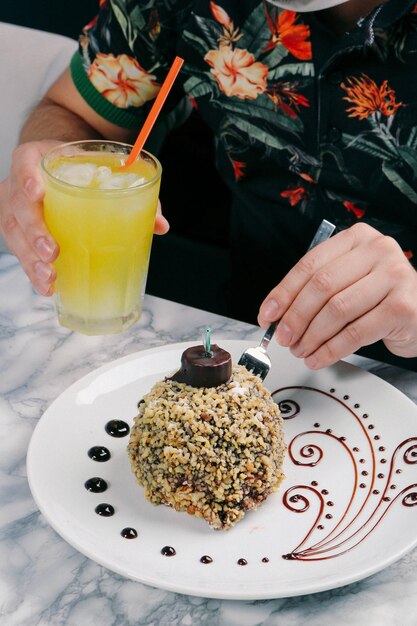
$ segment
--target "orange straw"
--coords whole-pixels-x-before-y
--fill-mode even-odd
[[[128,157],[125,162],[125,167],[126,167],[134,163],[139,156],[142,149],[167,97],[183,63],[183,59],[177,56],[174,61],[162,85],[158,94],[146,119],[132,149]]]

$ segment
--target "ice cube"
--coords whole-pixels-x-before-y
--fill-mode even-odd
[[[70,163],[66,162],[59,165],[52,171],[53,176],[64,182],[77,186],[86,187],[90,186],[93,181],[94,176],[97,169],[97,165],[90,163]]]
[[[118,174],[113,174],[109,177],[108,177],[99,184],[99,188],[104,189],[123,189],[135,186],[138,184],[140,184],[142,179],[133,173],[120,173]]]
[[[112,171],[110,167],[104,166],[99,166],[96,171],[94,177],[97,182],[102,182],[109,178],[112,174]]]
[[[146,178],[144,177],[137,177],[135,181],[130,184],[129,183],[129,187],[133,187],[142,185],[146,182]]]

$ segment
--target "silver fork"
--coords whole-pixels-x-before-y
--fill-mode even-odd
[[[257,347],[247,349],[240,357],[238,364],[244,366],[250,371],[264,380],[268,373],[271,367],[271,361],[266,351],[271,340],[275,332],[279,319],[270,325],[263,336],[260,343]],[[316,232],[314,237],[308,248],[308,251],[320,243],[328,239],[333,233],[335,229],[335,225],[326,220],[322,220],[321,224]]]

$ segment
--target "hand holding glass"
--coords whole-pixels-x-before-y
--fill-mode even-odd
[[[160,163],[154,156],[142,150],[139,158],[126,168],[125,163],[132,146],[116,142],[92,140],[66,144],[53,148],[44,155],[42,165],[45,176],[44,218],[50,231],[60,247],[60,252],[55,264],[57,275],[55,293],[59,322],[64,326],[88,335],[106,334],[121,332],[140,319],[159,192],[161,173]]]

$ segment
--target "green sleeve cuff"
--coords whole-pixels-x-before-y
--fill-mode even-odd
[[[141,124],[141,120],[136,116],[126,110],[118,108],[108,101],[93,85],[88,78],[83,65],[80,54],[78,51],[72,56],[70,67],[72,79],[77,89],[86,102],[101,116],[110,122],[118,126],[129,129],[138,129]]]

